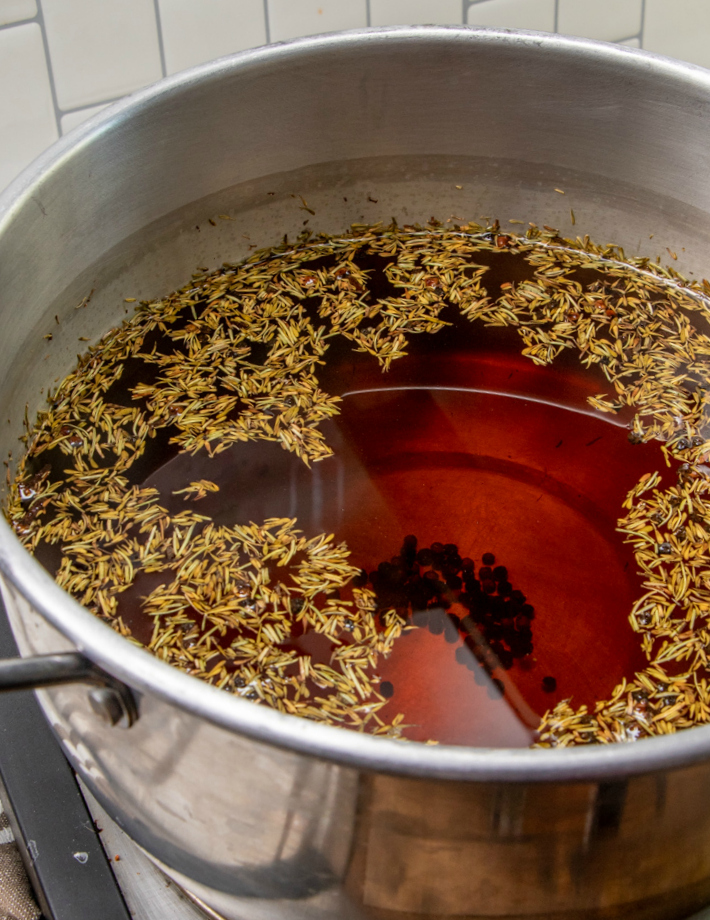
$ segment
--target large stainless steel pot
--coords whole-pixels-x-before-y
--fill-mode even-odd
[[[301,194],[316,213],[311,225],[337,232],[354,220],[501,217],[554,225],[571,232],[570,206],[581,231],[641,254],[675,250],[681,270],[703,274],[710,262],[710,72],[630,50],[560,37],[462,29],[421,28],[326,36],[240,54],[169,79],[110,108],[46,152],[0,199],[0,349],[1,451],[16,450],[26,403],[31,418],[43,400],[40,390],[71,369],[79,335],[97,337],[124,317],[123,297],[151,298],[181,285],[197,265],[214,266],[302,228]],[[140,716],[129,730],[99,721],[81,684],[42,691],[41,702],[74,767],[110,815],[173,876],[229,918],[577,917],[679,918],[710,899],[710,727],[635,744],[562,751],[465,749],[383,741],[287,717],[222,693],[168,667],[114,633],[61,591],[2,523],[0,529],[2,588],[23,655],[77,649],[135,690]]]

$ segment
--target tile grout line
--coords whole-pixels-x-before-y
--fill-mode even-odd
[[[265,29],[266,44],[271,44],[270,25],[268,5],[268,0],[263,0],[263,9]]]
[[[162,24],[159,5],[159,0],[153,0],[155,18],[156,22],[158,44],[162,77],[166,77],[167,75],[166,63],[162,28]]]
[[[34,17],[15,21],[7,23],[0,25],[0,31],[6,30],[24,25],[35,23],[38,21],[36,14]]]
[[[559,0],[555,0],[554,7],[554,33],[558,34],[559,30]]]
[[[641,7],[641,23],[639,33],[640,46],[643,50],[644,44],[645,15],[646,7],[646,0],[642,0]]]
[[[371,26],[371,0],[366,0],[366,26],[369,27]]]
[[[51,59],[42,6],[42,0],[37,0],[37,13],[35,18],[40,28],[42,39],[51,97],[54,110],[57,132],[58,137],[62,137],[61,122],[62,111],[59,105]]]
[[[638,32],[631,35],[624,36],[620,38],[608,40],[612,43],[618,44],[624,42],[629,41],[635,38],[641,40],[641,34],[642,33]]]

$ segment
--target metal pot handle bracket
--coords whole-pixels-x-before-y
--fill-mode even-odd
[[[88,695],[90,704],[95,713],[111,726],[129,728],[139,717],[135,698],[130,688],[94,664],[89,658],[78,652],[67,652],[23,658],[0,659],[0,692],[40,688],[78,682],[94,684]]]

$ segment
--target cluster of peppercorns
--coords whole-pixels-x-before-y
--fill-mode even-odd
[[[435,542],[430,547],[419,549],[416,535],[406,536],[400,553],[368,574],[364,570],[356,580],[361,586],[370,583],[376,594],[378,610],[394,609],[412,625],[428,629],[434,635],[443,635],[446,641],[454,644],[463,639],[463,643],[456,651],[456,660],[470,669],[477,681],[489,685],[494,671],[499,668],[509,670],[517,659],[523,659],[533,653],[532,623],[536,612],[523,593],[512,586],[505,566],[496,565],[494,553],[484,553],[478,572],[472,559],[460,556],[457,544]],[[541,687],[547,692],[554,692],[557,683],[553,677],[544,677]],[[493,678],[493,683],[502,694],[503,683]]]

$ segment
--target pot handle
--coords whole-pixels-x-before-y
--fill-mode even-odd
[[[139,718],[135,697],[130,688],[94,664],[89,658],[78,652],[67,652],[23,658],[0,659],[0,692],[38,688],[78,682],[93,684],[93,688],[89,691],[89,701],[94,712],[110,725],[128,728]]]

